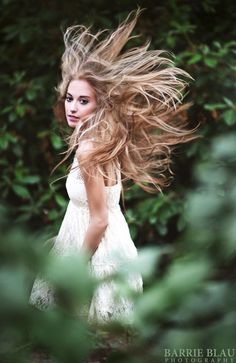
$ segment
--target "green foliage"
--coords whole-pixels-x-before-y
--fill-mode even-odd
[[[7,217],[1,212],[0,275],[0,316],[1,322],[0,361],[6,363],[22,363],[31,362],[32,351],[43,348],[53,356],[53,362],[82,362],[93,350],[100,357],[106,353],[113,362],[164,362],[163,348],[194,347],[230,347],[235,345],[235,280],[236,236],[235,221],[236,213],[235,138],[236,107],[235,98],[236,9],[233,1],[206,0],[198,2],[171,0],[166,1],[140,0],[139,5],[146,8],[138,22],[135,34],[142,33],[142,38],[130,40],[130,46],[142,44],[146,37],[151,37],[151,47],[174,52],[176,64],[194,76],[185,100],[195,102],[188,114],[190,128],[200,122],[199,132],[204,138],[177,149],[173,155],[174,182],[163,194],[149,195],[135,185],[125,193],[126,215],[133,237],[140,248],[140,258],[137,264],[122,267],[116,278],[122,293],[130,294],[124,282],[127,271],[141,271],[144,277],[144,295],[132,297],[136,299],[133,329],[115,323],[105,329],[88,326],[82,317],[75,315],[75,304],[85,304],[90,297],[98,281],[91,280],[83,260],[74,260],[71,264],[47,257],[48,245],[42,243],[58,231],[68,200],[63,179],[50,186],[50,182],[64,175],[68,164],[62,166],[51,176],[51,170],[61,159],[61,152],[65,151],[66,145],[63,136],[71,131],[58,125],[53,116],[52,107],[55,97],[54,87],[59,79],[59,62],[63,47],[61,29],[72,24],[93,24],[94,28],[112,28],[137,6],[136,0],[126,2],[101,0],[96,2],[89,0],[58,2],[53,1],[43,2],[5,0],[0,3],[1,44],[0,153],[1,178],[0,185],[2,201],[9,211]],[[55,284],[65,304],[55,311],[39,312],[28,304],[30,289],[38,271]],[[125,331],[131,339],[129,346],[119,343]],[[16,224],[28,225],[28,230],[14,228]],[[110,334],[117,339],[109,340]]]
[[[131,326],[122,320],[105,325],[88,324],[84,315],[79,313],[81,308],[89,302],[96,288],[104,280],[95,280],[90,276],[85,256],[60,258],[48,254],[49,245],[41,242],[45,237],[30,234],[17,228],[9,228],[9,217],[1,211],[1,220],[2,240],[0,244],[0,257],[1,261],[0,280],[1,295],[0,306],[0,319],[2,330],[0,345],[0,360],[5,362],[26,363],[31,362],[36,353],[44,350],[49,356],[49,362],[57,363],[82,362],[91,356],[104,361],[125,362],[165,362],[164,349],[209,348],[224,349],[235,348],[235,339],[236,317],[235,313],[236,253],[235,221],[236,215],[236,175],[235,170],[236,152],[235,148],[236,132],[215,137],[208,150],[208,160],[198,162],[194,169],[195,188],[185,195],[185,216],[187,223],[185,230],[174,243],[163,246],[143,248],[139,250],[139,259],[121,267],[113,277],[118,282],[118,296],[122,294],[133,298],[135,303]],[[28,300],[33,280],[38,272],[54,285],[59,297],[58,306],[46,311],[41,311],[29,305]],[[144,283],[143,295],[129,291],[125,282],[128,273],[142,272]]]
[[[99,353],[108,350],[114,362],[163,362],[163,347],[216,346],[228,347],[234,344],[235,320],[235,181],[234,165],[236,105],[235,98],[236,9],[233,1],[206,0],[198,2],[171,0],[166,1],[140,0],[139,6],[146,8],[138,22],[135,33],[142,33],[141,37],[130,41],[130,46],[142,44],[146,37],[151,37],[151,47],[174,53],[176,64],[190,73],[194,79],[186,96],[186,101],[193,101],[195,105],[188,111],[189,127],[195,126],[200,121],[199,132],[203,137],[199,140],[183,146],[173,153],[174,182],[163,194],[151,195],[134,186],[125,193],[125,209],[132,236],[140,249],[140,264],[128,268],[142,271],[145,278],[145,293],[137,300],[134,329],[130,333],[134,340],[126,352],[118,347],[117,340],[113,342],[103,342],[107,332],[101,331],[97,335],[90,331],[83,320],[76,320],[63,310],[46,314],[31,309],[28,305],[28,297],[32,280],[39,268],[55,283],[63,296],[68,296],[73,307],[79,296],[86,300],[91,292],[70,277],[74,274],[82,274],[81,269],[75,266],[62,268],[72,285],[67,285],[57,269],[61,262],[48,260],[41,256],[42,241],[57,233],[68,201],[65,189],[65,178],[50,186],[50,182],[65,175],[67,165],[60,166],[54,174],[50,175],[52,169],[61,159],[61,153],[67,148],[63,136],[71,132],[65,126],[59,127],[51,111],[55,96],[54,88],[60,78],[59,63],[63,47],[61,29],[72,24],[93,24],[94,28],[112,28],[137,6],[136,0],[126,2],[101,0],[96,2],[89,0],[60,2],[48,1],[45,8],[45,2],[24,0],[20,2],[4,0],[0,3],[1,48],[0,149],[1,180],[0,185],[2,200],[9,210],[9,216],[2,230],[1,259],[3,266],[0,272],[1,297],[0,302],[1,325],[0,360],[7,363],[25,362],[34,346],[42,346],[52,354],[58,362],[81,361],[88,355],[96,341],[96,348]],[[13,229],[7,232],[15,224],[25,224],[32,231],[44,231],[42,238]],[[123,329],[115,326],[108,328],[108,332],[118,336]],[[124,269],[117,278],[121,281],[122,292],[127,291],[122,281],[128,269]],[[153,246],[152,250],[142,251],[143,246]],[[214,145],[209,150],[209,143],[214,138]],[[85,272],[84,281],[89,281]]]
[[[45,242],[42,246],[43,235],[36,235],[15,227],[9,229],[9,216],[1,209],[1,229],[3,238],[1,239],[0,256],[1,261],[0,278],[1,297],[0,306],[1,335],[0,342],[0,361],[6,363],[31,362],[32,354],[42,347],[51,353],[55,352],[58,362],[82,361],[92,348],[94,343],[92,331],[89,327],[84,318],[78,315],[76,320],[73,304],[76,299],[77,309],[84,304],[88,303],[92,291],[96,285],[88,274],[86,259],[81,255],[76,259],[68,261],[50,257],[48,253],[50,247]],[[59,310],[40,311],[29,304],[29,295],[33,280],[39,270],[41,276],[45,276],[47,280],[54,284],[61,298],[65,295],[70,304],[70,311],[64,301]]]
[[[12,217],[16,222],[26,223],[34,230],[44,227],[54,235],[58,229],[68,201],[64,185],[65,178],[58,181],[50,188],[50,182],[64,175],[69,162],[58,168],[54,174],[50,175],[52,169],[61,159],[60,153],[65,151],[66,145],[63,137],[72,131],[64,127],[59,127],[53,116],[52,107],[55,97],[54,87],[59,79],[59,63],[63,47],[61,29],[74,23],[93,24],[94,28],[112,28],[137,6],[136,1],[109,3],[105,0],[96,2],[88,1],[68,1],[57,7],[54,1],[49,1],[46,9],[39,0],[34,3],[34,8],[28,0],[22,2],[6,1],[1,2],[1,59],[3,72],[1,76],[1,100],[0,115],[2,120],[0,138],[1,163],[2,176],[0,184],[2,198],[6,204],[10,204]],[[141,33],[142,37],[130,40],[130,46],[141,44],[147,36],[152,38],[151,47],[164,49],[175,54],[175,63],[190,73],[193,77],[186,100],[195,101],[188,114],[190,127],[200,122],[199,132],[203,138],[181,148],[181,154],[173,154],[173,170],[175,174],[175,182],[164,191],[164,195],[149,195],[135,186],[125,193],[127,217],[130,224],[131,232],[138,245],[160,244],[174,240],[179,232],[185,228],[183,195],[193,184],[191,169],[196,162],[205,158],[209,138],[234,127],[236,118],[235,103],[235,54],[236,50],[235,27],[229,25],[235,23],[235,6],[228,0],[223,8],[219,2],[206,0],[192,4],[178,0],[159,1],[158,6],[151,0],[139,2],[140,7],[146,8],[138,22],[135,33]]]
[[[159,195],[155,198],[152,196],[148,196],[143,193],[143,197],[141,199],[141,192],[136,188],[138,196],[136,201],[135,198],[135,193],[131,194],[131,192],[129,197],[132,201],[132,205],[126,212],[127,221],[128,221],[133,239],[138,241],[138,243],[143,244],[146,242],[142,240],[144,236],[148,237],[149,243],[156,244],[156,234],[163,238],[167,235],[168,231],[168,227],[170,219],[177,216],[183,212],[183,203],[179,200],[178,196],[175,192],[171,192],[167,194]],[[180,221],[178,224],[178,229],[180,232],[183,226]],[[139,237],[139,233],[142,228],[142,233]]]
[[[187,226],[185,231],[170,248],[158,248],[158,258],[150,254],[146,263],[141,259],[143,274],[146,268],[151,269],[151,275],[145,275],[145,286],[144,293],[136,303],[136,318],[135,322],[137,336],[131,354],[131,361],[138,362],[146,361],[151,362],[159,361],[164,362],[164,349],[195,348],[206,348],[213,347],[219,349],[234,348],[235,344],[234,332],[236,326],[235,303],[235,292],[236,272],[235,268],[236,254],[235,220],[236,216],[236,175],[235,171],[236,151],[235,146],[236,132],[215,137],[208,151],[208,159],[198,163],[194,169],[194,175],[196,186],[194,190],[189,191],[185,197],[185,217],[187,221]],[[165,262],[167,254],[169,258],[163,267],[163,257]],[[156,269],[152,269],[155,265],[156,259]],[[142,259],[143,250],[140,254]]]

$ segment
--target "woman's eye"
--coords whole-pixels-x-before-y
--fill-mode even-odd
[[[88,102],[88,100],[86,99],[80,99],[80,103],[83,105],[86,105]]]
[[[73,100],[72,97],[68,96],[64,99],[68,102],[71,102]]]
[[[86,99],[81,99],[83,98],[79,99],[80,104],[84,105],[88,104],[89,101]],[[67,102],[72,102],[73,101],[73,97],[69,96],[66,96],[65,99]]]

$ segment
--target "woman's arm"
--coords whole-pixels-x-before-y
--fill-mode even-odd
[[[88,203],[90,215],[90,221],[81,249],[87,253],[91,258],[97,248],[106,229],[108,224],[108,213],[105,189],[104,179],[102,175],[98,174],[96,176],[92,177],[86,173],[86,169],[81,167],[81,172],[85,185]],[[77,151],[78,160],[85,155],[86,152],[90,150],[93,146],[92,142],[88,141],[84,141]]]

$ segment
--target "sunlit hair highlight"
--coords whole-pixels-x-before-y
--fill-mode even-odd
[[[73,80],[84,79],[88,81],[95,91],[97,103],[97,108],[83,123],[81,127],[76,127],[68,139],[68,147],[65,157],[53,170],[67,159],[71,153],[76,152],[82,140],[88,139],[93,140],[93,147],[80,161],[80,167],[92,172],[97,169],[109,180],[108,166],[115,168],[120,167],[122,174],[122,181],[131,180],[148,192],[162,191],[162,188],[168,186],[172,178],[171,163],[171,152],[177,144],[185,143],[197,138],[196,133],[197,126],[192,130],[187,129],[187,110],[192,103],[182,103],[185,96],[183,92],[188,83],[185,79],[193,79],[187,72],[175,66],[173,60],[163,55],[174,56],[166,50],[149,50],[150,40],[141,46],[134,47],[122,52],[123,48],[132,37],[130,35],[142,10],[138,9],[130,13],[124,22],[120,24],[116,30],[112,32],[105,30],[92,34],[89,27],[78,25],[68,27],[64,34],[65,49],[61,62],[62,79],[57,88],[58,94],[58,101],[54,108],[56,116],[65,121],[64,101],[69,83]]]

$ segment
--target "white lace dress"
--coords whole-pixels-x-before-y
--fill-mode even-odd
[[[92,275],[99,278],[106,276],[115,271],[120,263],[135,259],[138,255],[137,250],[131,238],[128,226],[119,204],[121,189],[121,181],[120,170],[117,169],[118,179],[115,185],[105,187],[107,197],[108,215],[108,225],[97,249],[91,259],[90,264],[90,270]],[[75,156],[73,164],[66,181],[66,187],[70,200],[58,234],[55,238],[55,242],[51,252],[62,256],[71,254],[78,253],[83,242],[90,218],[85,186],[80,172],[78,162]],[[132,311],[134,302],[130,299],[120,296],[118,302],[115,296],[115,282],[113,281],[99,283],[92,299],[89,309],[88,320],[104,322],[115,319],[129,319]],[[55,303],[53,291],[53,287],[41,278],[37,277],[34,282],[30,297],[30,303],[42,309],[46,309],[52,307]],[[127,276],[127,281],[130,287],[136,291],[143,292],[143,283],[142,276],[137,273]]]

